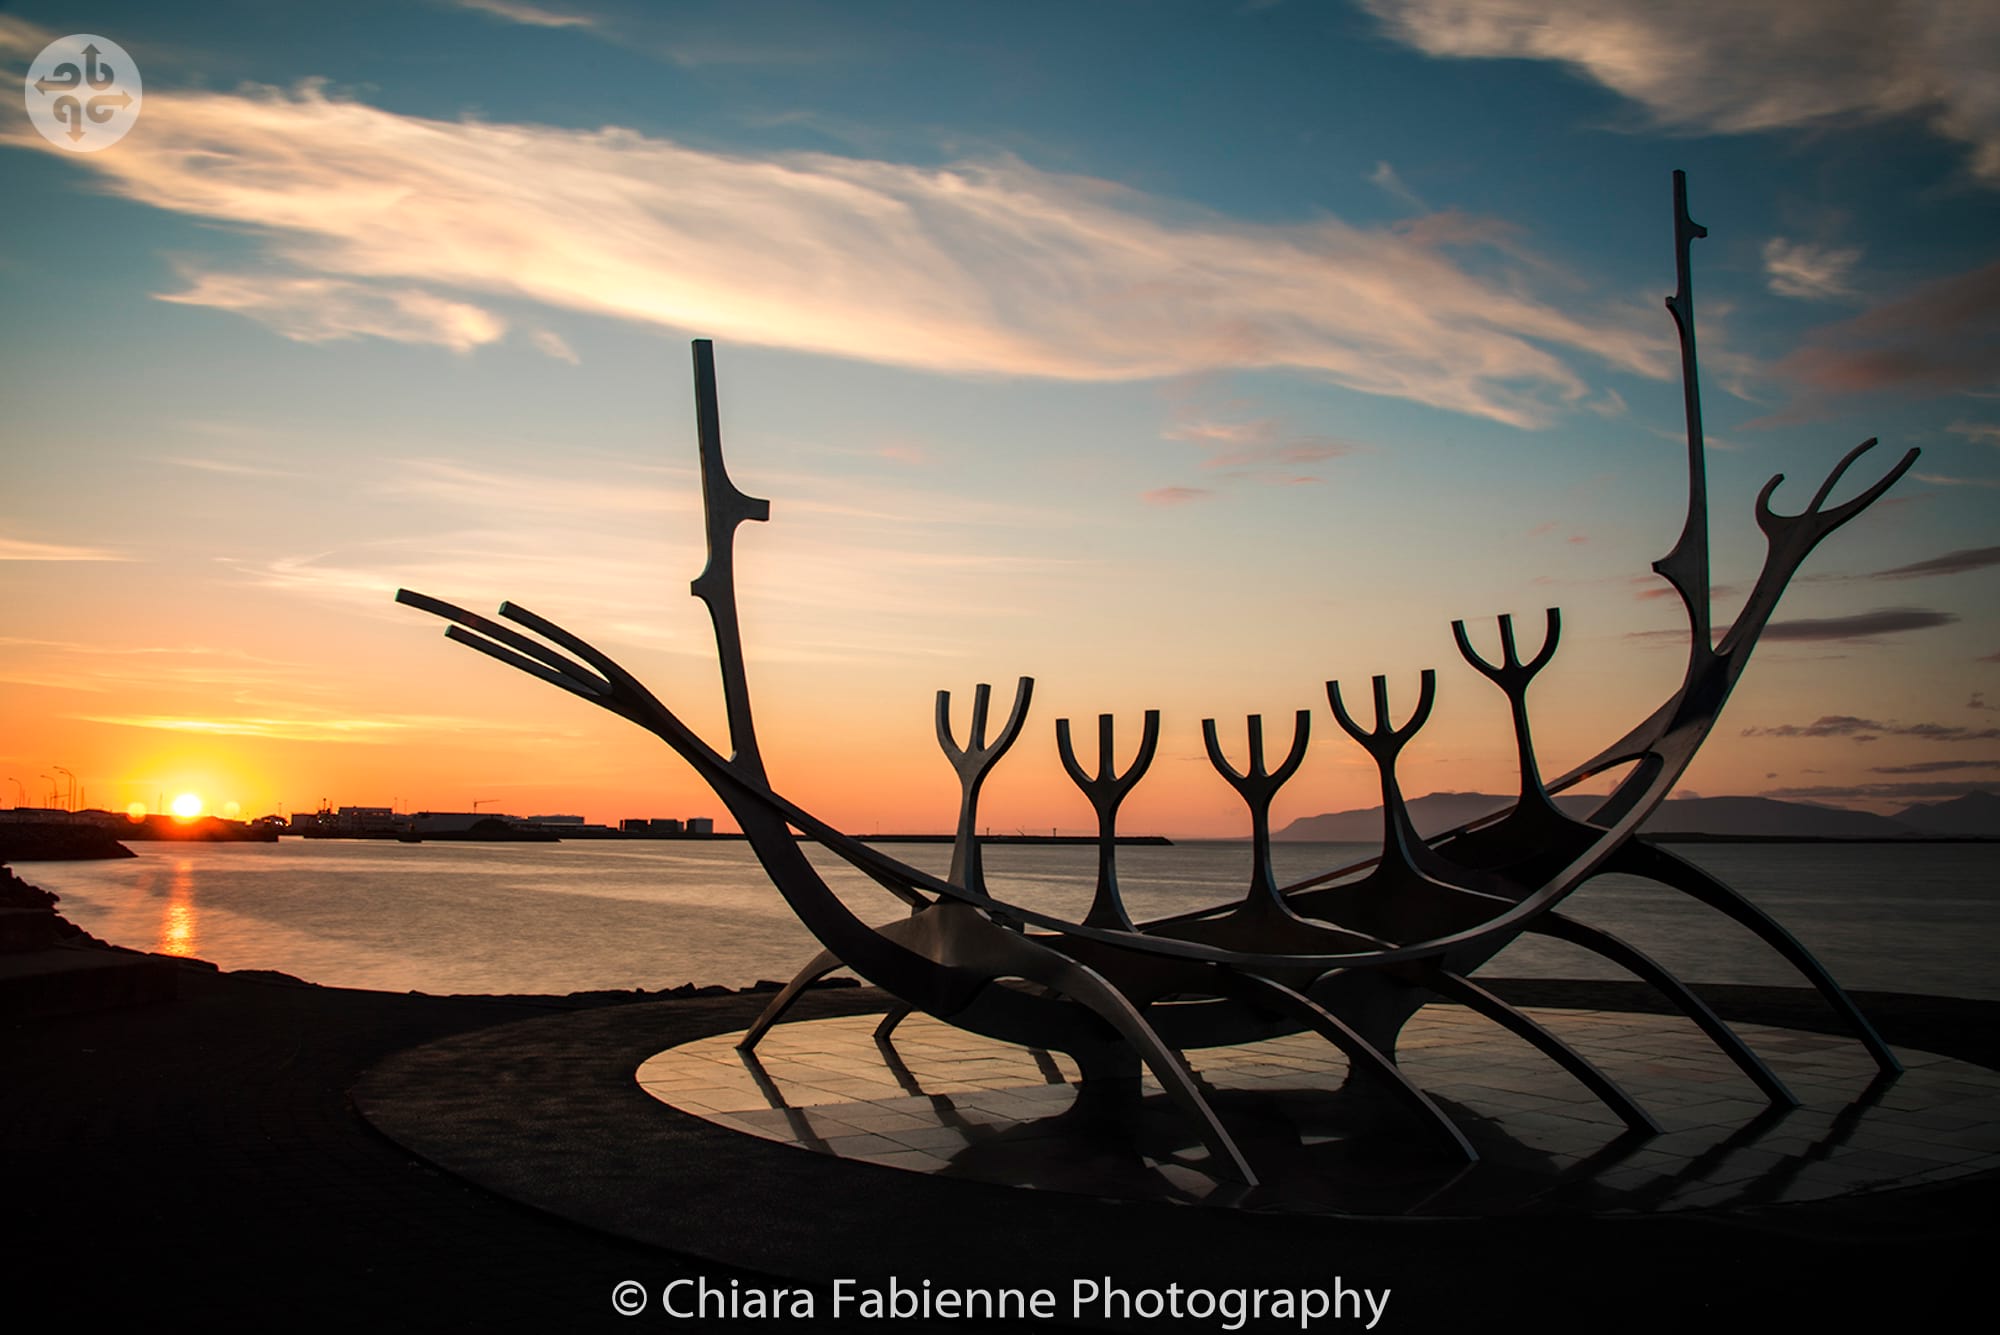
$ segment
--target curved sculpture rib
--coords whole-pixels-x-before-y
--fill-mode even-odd
[[[1804,976],[1848,1025],[1884,1074],[1900,1074],[1904,1067],[1851,998],[1812,953],[1770,915],[1697,866],[1653,845],[1634,839],[1611,861],[1606,870],[1641,876],[1676,889],[1721,912],[1753,932]]]
[[[1800,1100],[1726,1022],[1680,979],[1639,949],[1617,937],[1553,911],[1539,919],[1531,931],[1585,948],[1623,967],[1658,990],[1703,1031],[1759,1089],[1774,1107],[1799,1107]]]
[[[1423,975],[1423,984],[1449,999],[1460,1003],[1523,1038],[1570,1073],[1636,1132],[1657,1136],[1663,1128],[1601,1069],[1540,1023],[1464,976],[1440,970]]]
[[[748,1052],[754,1050],[766,1032],[780,1019],[814,982],[844,966],[844,961],[830,950],[822,950],[783,988],[777,993],[756,1020],[748,1027],[736,1046],[739,1051]]]
[[[1468,1162],[1477,1162],[1480,1156],[1458,1125],[1390,1059],[1346,1023],[1307,996],[1270,979],[1240,971],[1226,970],[1222,987],[1237,996],[1283,1010],[1346,1054],[1353,1068],[1379,1082],[1449,1142],[1454,1152]]]

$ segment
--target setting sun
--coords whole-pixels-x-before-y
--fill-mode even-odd
[[[192,819],[201,815],[204,807],[203,799],[193,793],[184,793],[174,798],[169,809],[175,817],[184,820]]]

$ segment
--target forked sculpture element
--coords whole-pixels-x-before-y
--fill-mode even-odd
[[[1251,882],[1239,901],[1152,922],[1134,923],[1120,896],[1115,867],[1117,808],[1152,761],[1159,714],[1148,710],[1136,760],[1118,776],[1110,715],[1100,717],[1097,775],[1078,764],[1067,719],[1055,725],[1062,762],[1099,816],[1099,877],[1090,911],[1077,923],[1012,903],[986,885],[975,815],[981,782],[1020,735],[1033,682],[1022,677],[1007,724],[986,739],[990,687],[978,686],[965,747],[954,740],[948,692],[937,695],[937,735],[961,782],[960,814],[949,876],[939,879],[838,831],[774,790],[760,755],[747,685],[733,579],[733,538],[741,521],[768,519],[770,505],[735,488],[723,464],[711,343],[693,343],[708,562],[691,587],[712,614],[726,704],[731,754],[710,747],[618,663],[568,631],[510,602],[498,614],[532,635],[407,589],[397,599],[452,622],[446,635],[652,731],[692,766],[733,815],[777,889],[824,948],[743,1036],[748,1051],[814,979],[848,967],[896,999],[888,1024],[916,1009],[978,1034],[1073,1055],[1086,1090],[1135,1088],[1141,1062],[1193,1123],[1218,1172],[1254,1185],[1257,1177],[1181,1057],[1181,1051],[1310,1030],[1344,1053],[1352,1078],[1376,1081],[1461,1158],[1478,1157],[1462,1131],[1396,1064],[1402,1026],[1432,999],[1457,1001],[1525,1039],[1572,1074],[1640,1135],[1659,1127],[1623,1089],[1555,1035],[1475,982],[1470,975],[1523,932],[1553,937],[1593,951],[1651,984],[1688,1017],[1779,1107],[1798,1101],[1746,1044],[1681,981],[1632,945],[1561,914],[1561,901],[1591,878],[1612,872],[1641,876],[1683,892],[1753,931],[1821,991],[1888,1075],[1900,1065],[1826,969],[1778,923],[1711,875],[1634,833],[1677,782],[1714,724],[1788,583],[1817,542],[1872,504],[1913,464],[1915,449],[1854,499],[1828,507],[1830,491],[1873,438],[1843,457],[1801,514],[1779,515],[1768,504],[1783,475],[1772,477],[1755,502],[1768,553],[1743,610],[1717,643],[1711,629],[1707,500],[1689,264],[1691,242],[1707,233],[1687,216],[1684,176],[1674,173],[1677,290],[1667,301],[1680,338],[1689,472],[1687,519],[1675,547],[1652,567],[1680,594],[1692,635],[1683,684],[1649,717],[1589,760],[1545,784],[1535,759],[1525,699],[1530,682],[1556,652],[1561,619],[1551,608],[1541,649],[1522,663],[1510,617],[1499,618],[1500,662],[1486,660],[1460,622],[1452,627],[1460,653],[1507,696],[1519,750],[1520,796],[1508,812],[1426,841],[1415,832],[1395,775],[1397,755],[1428,718],[1437,686],[1428,669],[1406,721],[1394,725],[1386,680],[1374,678],[1372,728],[1352,717],[1338,683],[1326,683],[1334,718],[1379,767],[1385,824],[1382,856],[1280,889],[1270,862],[1269,805],[1304,757],[1311,713],[1299,710],[1287,759],[1267,771],[1261,719],[1249,719],[1247,768],[1239,773],[1225,757],[1213,719],[1202,724],[1209,758],[1251,810]],[[851,913],[806,859],[800,836],[836,853],[904,903],[907,915],[878,927]],[[1632,766],[1586,821],[1563,814],[1550,795],[1625,764]]]

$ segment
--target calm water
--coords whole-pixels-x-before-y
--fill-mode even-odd
[[[136,859],[93,863],[22,863],[21,876],[61,895],[63,913],[92,933],[124,946],[201,957],[228,969],[270,968],[326,984],[398,991],[551,993],[788,978],[816,949],[741,843],[584,842],[536,845],[408,844],[287,839],[275,845],[136,844]],[[1999,999],[2000,845],[1681,845],[1675,847],[1777,916],[1848,986]],[[1637,879],[1603,878],[1571,900],[1572,914],[1626,937],[1688,980],[1796,984],[1796,977],[1746,931],[1681,897]],[[1121,877],[1136,916],[1156,916],[1234,898],[1249,875],[1246,844],[1188,843],[1173,847],[1121,849]],[[989,883],[1021,904],[1076,916],[1088,905],[1096,871],[1091,848],[1002,846],[986,850]],[[1491,976],[1623,977],[1591,955],[1559,943],[1518,942],[1482,971]],[[1275,849],[1281,881],[1349,863],[1374,851],[1354,845],[1288,844]],[[875,922],[901,917],[900,904],[835,860],[815,858],[849,904]],[[941,875],[950,861],[948,845],[893,846],[891,853]]]

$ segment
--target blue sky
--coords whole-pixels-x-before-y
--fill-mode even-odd
[[[843,824],[949,825],[953,789],[928,733],[932,690],[1039,678],[1028,737],[988,790],[996,825],[1075,828],[1088,820],[1048,745],[1054,716],[1165,709],[1162,763],[1132,801],[1134,827],[1227,834],[1243,822],[1200,754],[1199,719],[1317,708],[1312,755],[1278,817],[1372,802],[1371,772],[1326,713],[1323,681],[1442,669],[1439,711],[1409,755],[1406,789],[1510,789],[1505,711],[1451,649],[1449,620],[1565,608],[1565,643],[1534,704],[1547,770],[1578,760],[1642,715],[1675,681],[1679,611],[1646,570],[1679,531],[1683,484],[1671,290],[1670,171],[1685,168],[1708,239],[1695,247],[1718,585],[1746,588],[1761,554],[1750,502],[1774,471],[1793,509],[1853,443],[1881,436],[1853,486],[1917,445],[1916,471],[1810,563],[1689,786],[1890,808],[2000,781],[1993,492],[2000,483],[2000,22],[1976,5],[1447,3],[866,5],[439,3],[292,7],[21,4],[0,10],[0,52],[19,73],[53,37],[100,32],[141,65],[146,100],[128,137],[97,154],[45,145],[9,97],[0,127],[0,280],[8,481],[0,500],[0,589],[13,613],[0,662],[1,779],[71,768],[107,806],[189,786],[246,810],[340,801],[665,815],[707,800],[635,733],[457,652],[387,598],[402,583],[479,607],[511,596],[599,640],[710,729],[720,724],[706,626],[683,588],[700,563],[686,341],[715,338],[732,469],[775,513],[741,540],[747,637],[774,775]]]

